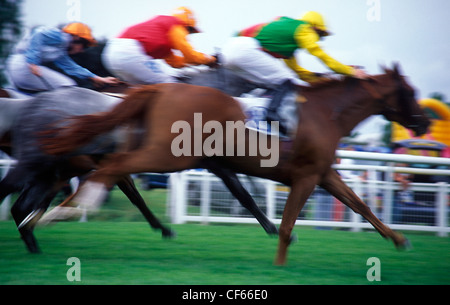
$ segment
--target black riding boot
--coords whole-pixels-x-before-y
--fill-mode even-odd
[[[277,111],[282,101],[286,94],[293,90],[293,85],[290,80],[286,80],[277,88],[273,90],[273,95],[267,110],[267,115],[266,119],[269,124],[274,121],[279,121],[279,132],[282,134],[286,134],[288,129],[283,125],[280,117]]]

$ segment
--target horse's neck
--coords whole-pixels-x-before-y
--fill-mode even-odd
[[[358,86],[351,88],[345,87],[325,88],[321,90],[329,90],[329,94],[325,94],[325,92],[314,91],[309,92],[312,102],[320,104],[321,108],[326,110],[330,120],[334,122],[341,132],[342,136],[350,135],[351,130],[368,117],[376,113],[376,110],[373,103],[374,99],[370,97],[364,89]],[[328,96],[327,99],[323,97]]]

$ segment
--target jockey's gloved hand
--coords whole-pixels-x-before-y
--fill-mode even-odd
[[[213,55],[211,56],[215,58],[215,60],[207,64],[208,67],[213,68],[218,68],[220,65],[219,61],[219,57],[217,53],[216,55]]]
[[[352,76],[359,79],[366,79],[370,78],[370,75],[365,72],[364,70],[360,69],[356,69],[355,68],[354,73]]]
[[[314,72],[314,76],[318,78],[327,78],[327,74],[325,73]]]
[[[315,72],[314,75],[315,79],[311,82],[314,83],[325,81],[330,79],[335,74],[327,73],[319,73]]]

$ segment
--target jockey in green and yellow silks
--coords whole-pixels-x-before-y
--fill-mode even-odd
[[[318,42],[321,38],[330,35],[322,16],[316,12],[308,12],[299,19],[295,19],[287,17],[281,17],[271,22],[250,27],[240,32],[237,37],[233,37],[225,46],[222,51],[222,60],[224,65],[245,79],[262,87],[270,88],[274,91],[272,100],[267,110],[267,121],[278,121],[277,109],[285,95],[292,88],[292,84],[297,85],[303,84],[300,80],[311,82],[318,80],[318,75],[303,68],[297,63],[295,52],[299,49],[303,49],[319,59],[334,72],[358,78],[365,78],[369,77],[364,71],[342,64],[323,51]]]
[[[245,49],[248,55],[248,49],[251,43],[256,50],[262,51],[269,55],[272,59],[261,54],[257,58],[265,61],[265,72],[269,72],[273,70],[279,70],[277,74],[283,79],[268,79],[269,84],[271,83],[275,85],[282,83],[285,79],[292,79],[287,74],[283,77],[280,73],[281,65],[273,60],[275,58],[282,58],[287,67],[294,71],[297,76],[301,79],[308,82],[312,82],[318,79],[316,74],[303,68],[298,64],[294,54],[299,49],[303,49],[319,59],[334,72],[345,75],[354,76],[358,78],[364,78],[367,76],[364,71],[345,65],[336,60],[330,56],[320,47],[318,43],[321,38],[330,35],[323,18],[318,12],[308,12],[299,19],[294,19],[287,17],[281,17],[271,22],[263,24],[255,25],[240,32],[236,38],[242,37],[244,39],[237,39],[229,44],[238,44]],[[248,71],[259,67],[253,66],[247,66],[243,53],[239,52],[238,47],[227,46],[225,49],[225,55],[231,67],[236,66],[240,69]],[[267,79],[258,79],[257,77],[249,80],[267,84]],[[257,41],[249,42],[245,42],[245,37],[252,38]],[[269,76],[274,73],[263,73]]]

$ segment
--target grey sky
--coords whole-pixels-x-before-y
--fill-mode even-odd
[[[23,21],[28,26],[40,24],[52,26],[69,21],[74,18],[91,25],[96,37],[112,38],[128,26],[145,20],[157,14],[168,14],[173,9],[182,5],[187,6],[195,12],[201,29],[204,33],[191,35],[191,42],[201,51],[213,53],[216,47],[220,48],[233,33],[245,27],[270,20],[277,16],[299,17],[303,13],[309,10],[316,10],[322,13],[334,35],[322,42],[324,49],[332,56],[344,63],[363,66],[371,73],[380,73],[379,64],[391,65],[394,61],[400,62],[405,75],[409,76],[412,84],[418,89],[419,97],[425,97],[436,91],[444,93],[450,100],[450,39],[447,32],[450,27],[448,15],[450,11],[450,1],[446,0],[297,0],[230,0],[226,1],[208,0],[130,0],[124,1],[110,0],[25,0],[23,8]],[[327,71],[322,64],[304,52],[299,52],[298,57],[300,62],[305,68],[316,71]]]

